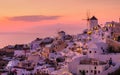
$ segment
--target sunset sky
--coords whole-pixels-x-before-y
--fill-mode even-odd
[[[111,21],[113,20],[118,21],[118,19],[120,16],[120,0],[0,0],[0,32],[28,32],[33,33],[45,31],[49,29],[53,29],[62,28],[68,29],[72,28],[75,30],[80,26],[85,26],[86,22],[87,21],[81,20],[86,18],[86,13],[89,9],[90,13],[90,17],[91,16],[95,15],[99,20],[99,24],[101,24],[107,21]]]
[[[56,36],[56,35],[59,30],[63,30],[67,33],[72,34],[77,34],[81,33],[83,29],[86,29],[86,24],[88,23],[84,20],[82,20],[87,18],[86,14],[89,10],[90,12],[90,16],[94,16],[93,15],[97,17],[99,21],[99,24],[103,24],[107,21],[113,21],[111,20],[118,21],[120,15],[120,0],[0,0],[0,48],[5,46],[8,45],[9,45],[28,43],[35,39],[35,38],[39,37]]]

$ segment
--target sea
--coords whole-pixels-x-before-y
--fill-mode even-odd
[[[9,33],[0,33],[0,48],[2,48],[9,45],[22,44],[27,44],[36,39],[37,38],[52,37],[56,37],[57,35],[58,37],[57,32],[58,31],[52,30],[45,31],[47,30],[44,31],[43,29],[43,31],[35,33],[28,33],[30,32],[24,33],[21,32],[19,33],[16,32],[12,33],[7,32]],[[64,31],[68,34],[74,35],[77,34],[79,34],[85,29],[83,28],[78,28],[80,29],[76,28],[78,29],[68,29]]]

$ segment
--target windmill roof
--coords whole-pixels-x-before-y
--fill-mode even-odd
[[[99,20],[94,16],[89,19],[91,20]]]

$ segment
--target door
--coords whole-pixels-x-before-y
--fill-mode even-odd
[[[94,69],[94,75],[98,74],[97,73],[96,69],[95,71]]]

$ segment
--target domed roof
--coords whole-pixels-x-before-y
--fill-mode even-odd
[[[99,20],[94,16],[89,19],[91,20]]]
[[[57,33],[65,33],[65,31],[60,31]]]
[[[12,66],[16,66],[17,65],[19,61],[17,60],[12,60],[8,62],[7,67]]]
[[[88,43],[88,48],[93,49],[97,49],[97,44],[96,46],[95,42],[92,42]]]

